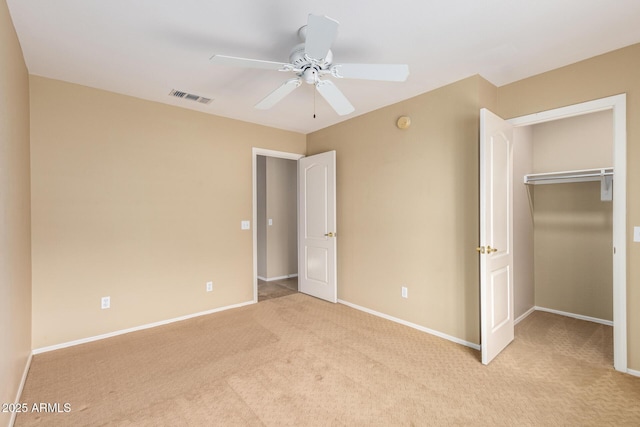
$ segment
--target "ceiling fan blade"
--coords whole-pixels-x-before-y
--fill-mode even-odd
[[[320,16],[309,14],[308,19],[305,41],[305,54],[311,58],[319,61],[325,59],[332,44],[336,37],[339,24],[337,20],[324,16]]]
[[[276,62],[242,58],[220,55],[213,55],[210,59],[211,62],[215,64],[248,68],[261,69],[276,70],[276,71],[285,69],[291,64]]]
[[[346,115],[354,111],[354,108],[341,91],[330,80],[319,80],[316,84],[317,90],[336,112],[340,116]]]
[[[269,109],[279,102],[294,90],[301,85],[301,78],[294,78],[289,80],[288,80],[283,84],[268,95],[257,104],[256,103],[255,108],[264,110]]]
[[[339,78],[347,78],[386,81],[396,81],[401,82],[406,80],[409,74],[409,67],[405,64],[337,64],[331,68],[332,75]]]

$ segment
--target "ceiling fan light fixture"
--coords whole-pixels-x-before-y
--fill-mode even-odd
[[[307,84],[315,84],[318,80],[318,70],[313,67],[308,67],[303,71],[301,76]]]

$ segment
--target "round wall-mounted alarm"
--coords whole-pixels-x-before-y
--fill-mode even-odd
[[[411,122],[410,118],[407,116],[402,116],[398,118],[397,123],[397,127],[400,129],[406,129],[410,127]]]

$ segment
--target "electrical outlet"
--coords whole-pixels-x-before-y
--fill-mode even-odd
[[[207,283],[206,281],[206,292],[211,292],[213,289],[213,283],[212,281],[208,281]]]
[[[250,221],[244,220],[242,221],[241,222],[241,229],[244,230],[249,230],[250,228]]]
[[[101,298],[101,309],[106,309],[110,308],[110,296],[106,296]]]
[[[407,287],[403,286],[401,289],[401,294],[403,298],[408,298],[408,291]]]
[[[640,227],[636,226],[634,228],[634,232],[633,241],[636,242],[640,242]]]

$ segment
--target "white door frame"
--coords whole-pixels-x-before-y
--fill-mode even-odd
[[[627,146],[626,129],[626,94],[622,94],[604,98],[506,120],[515,127],[526,126],[581,115],[607,110],[612,110],[613,115],[614,175],[613,198],[613,301],[614,345],[614,369],[623,372],[627,372],[627,326],[626,301],[626,279],[627,275],[626,262],[626,224],[626,163],[627,159],[626,150]]]
[[[304,157],[306,155],[259,148],[254,147],[252,150],[252,187],[253,191],[252,200],[252,219],[253,225],[252,229],[253,243],[253,302],[258,303],[257,275],[258,277],[257,256],[257,157],[262,156],[271,157],[294,160],[298,160]]]

